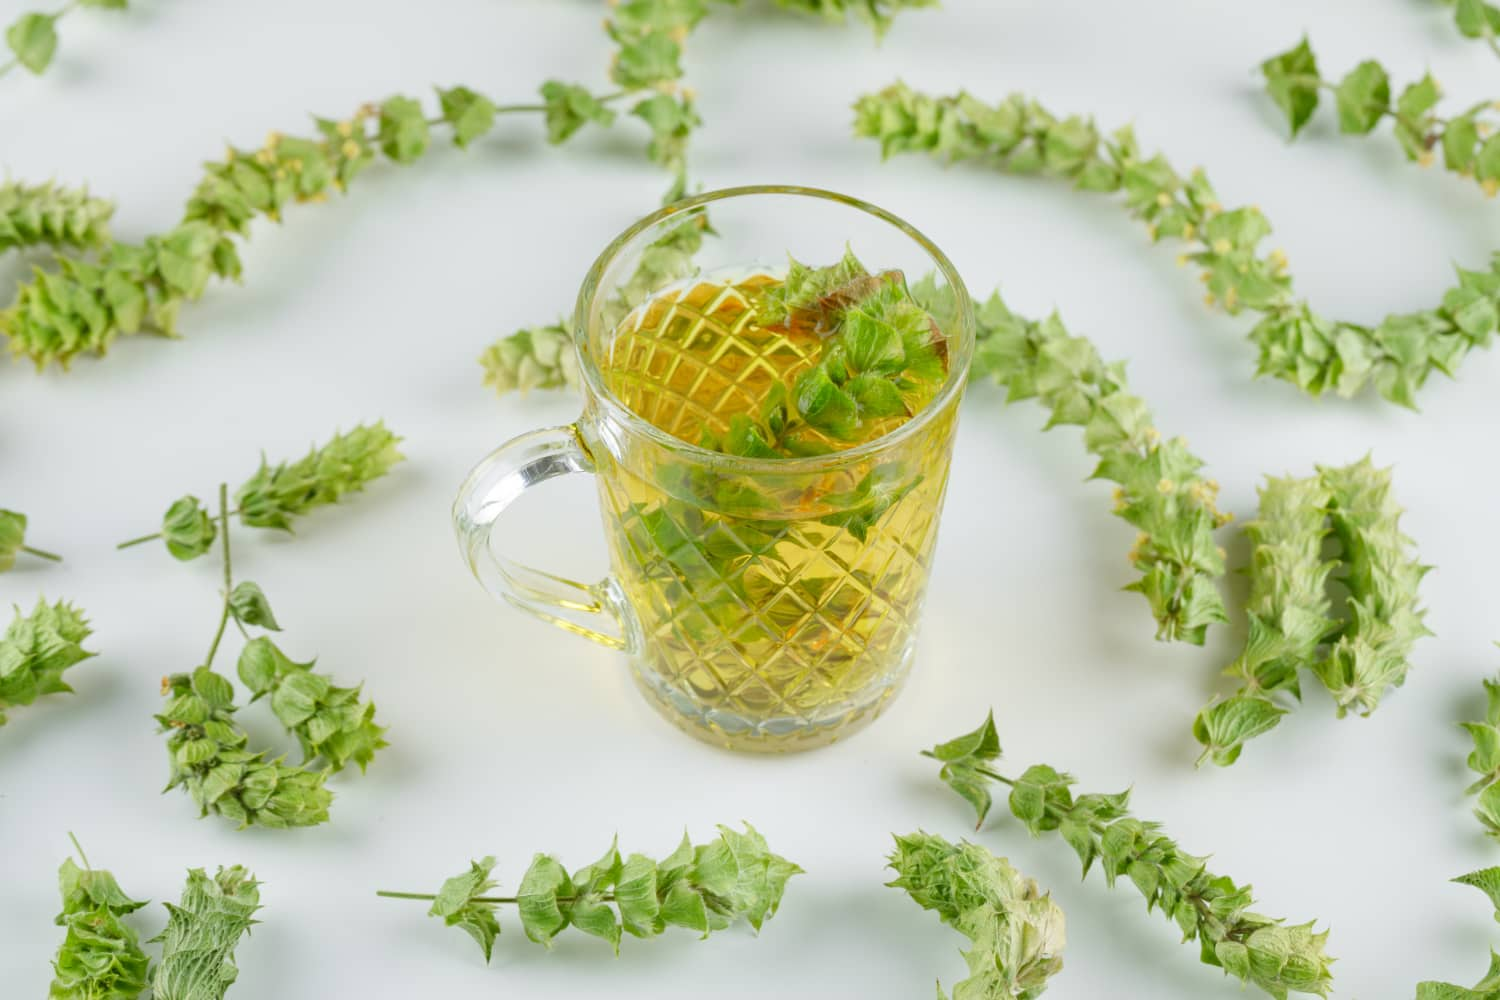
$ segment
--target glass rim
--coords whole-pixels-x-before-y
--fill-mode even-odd
[[[713,190],[673,202],[634,222],[606,246],[588,270],[578,296],[573,317],[573,339],[581,377],[591,397],[601,403],[608,414],[629,430],[704,466],[731,466],[736,472],[761,472],[769,474],[795,474],[858,463],[915,436],[948,407],[963,390],[976,344],[972,303],[967,288],[951,261],[925,234],[900,217],[863,200],[826,189],[799,185],[770,184],[737,186]],[[604,271],[626,246],[647,230],[683,212],[728,199],[759,195],[792,195],[831,202],[853,208],[896,228],[923,249],[955,295],[957,330],[943,331],[958,347],[950,350],[950,366],[945,382],[929,402],[911,418],[884,435],[847,449],[815,456],[764,458],[735,456],[708,449],[663,430],[633,411],[610,390],[588,348],[590,312]]]

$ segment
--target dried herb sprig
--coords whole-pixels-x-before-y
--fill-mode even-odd
[[[1327,591],[1328,579],[1336,563],[1323,557],[1324,542],[1331,530],[1327,519],[1332,496],[1320,476],[1300,479],[1270,477],[1260,490],[1259,515],[1244,528],[1253,546],[1249,570],[1251,585],[1246,609],[1249,633],[1243,651],[1224,671],[1242,685],[1232,696],[1204,707],[1194,723],[1195,737],[1204,745],[1203,758],[1225,767],[1238,759],[1246,741],[1272,729],[1288,710],[1281,695],[1300,700],[1300,670],[1313,668],[1321,645],[1339,626],[1329,615],[1332,607]]]
[[[317,508],[338,503],[349,494],[361,492],[368,483],[385,475],[394,465],[405,459],[396,446],[402,441],[379,421],[370,425],[359,425],[348,432],[337,433],[323,446],[311,448],[306,456],[296,461],[284,461],[272,466],[263,455],[259,469],[235,491],[234,515],[246,526],[291,531],[293,521]],[[121,549],[162,538],[172,556],[183,561],[197,558],[210,550],[219,531],[214,519],[196,497],[188,494],[171,504],[163,518],[162,530],[120,543]]]
[[[1484,684],[1486,696],[1486,707],[1482,721],[1460,723],[1461,727],[1470,735],[1474,747],[1467,759],[1467,766],[1480,777],[1465,790],[1467,794],[1478,796],[1474,812],[1490,838],[1500,841],[1500,740],[1500,679],[1485,679]]]
[[[82,867],[69,858],[58,869],[62,909],[55,922],[67,930],[53,962],[54,976],[48,994],[49,1000],[136,1000],[148,986],[149,959],[141,947],[137,933],[124,918],[147,904],[127,897],[110,871],[92,869],[78,841],[70,835]]]
[[[6,710],[12,707],[29,705],[43,695],[69,692],[73,690],[62,678],[66,670],[97,654],[81,648],[92,631],[81,610],[63,600],[49,605],[44,599],[40,599],[31,614],[23,615],[17,607],[14,619],[0,640],[0,726],[6,723]]]
[[[977,347],[970,378],[992,378],[1006,388],[1008,401],[1036,398],[1052,411],[1047,426],[1076,425],[1084,428],[1084,446],[1100,460],[1092,477],[1116,482],[1115,513],[1140,532],[1129,559],[1143,577],[1127,587],[1147,598],[1158,624],[1157,638],[1203,644],[1208,626],[1228,619],[1216,582],[1225,572],[1224,554],[1214,540],[1213,531],[1232,518],[1217,509],[1218,483],[1199,475],[1203,465],[1182,438],[1164,439],[1156,428],[1146,403],[1128,390],[1123,363],[1105,363],[1089,340],[1069,334],[1056,313],[1041,321],[1028,320],[1009,311],[997,292],[975,309]],[[927,279],[913,285],[914,296],[942,325],[953,312],[951,296]]]
[[[1472,988],[1467,988],[1435,981],[1428,981],[1417,984],[1416,1000],[1500,1000],[1500,955],[1491,950],[1489,969],[1483,979]],[[1491,867],[1451,879],[1454,883],[1473,886],[1486,894],[1495,910],[1495,918],[1500,921],[1500,867]]]
[[[104,246],[109,240],[108,222],[114,211],[114,204],[106,199],[90,196],[86,189],[61,187],[52,183],[28,184],[17,181],[0,181],[0,252],[42,245],[58,248],[95,249]]]
[[[569,875],[555,857],[537,854],[512,897],[490,895],[497,883],[490,877],[496,862],[492,856],[471,863],[469,870],[446,881],[437,894],[378,891],[378,897],[433,901],[428,914],[463,929],[478,943],[488,963],[500,926],[494,913],[501,904],[515,904],[528,939],[546,945],[568,926],[609,941],[617,954],[623,932],[643,939],[659,935],[669,926],[685,927],[706,937],[742,918],[756,930],[778,910],[787,880],[802,871],[797,865],[771,852],[764,838],[747,823],[743,833],[721,825],[717,839],[695,846],[686,835],[674,852],[659,862],[638,853],[622,859],[615,843],[599,860]]]
[[[1186,941],[1199,941],[1202,961],[1282,999],[1292,992],[1325,996],[1331,986],[1330,958],[1323,951],[1327,933],[1314,932],[1312,923],[1291,925],[1250,912],[1254,903],[1250,888],[1208,871],[1206,859],[1183,852],[1155,823],[1140,821],[1128,813],[1129,793],[1073,795],[1074,778],[1047,765],[1034,765],[1015,779],[997,772],[992,765],[1002,756],[992,712],[977,730],[923,752],[942,763],[941,778],[975,809],[981,826],[991,806],[991,781],[1009,787],[1008,808],[1034,836],[1056,831],[1079,855],[1085,875],[1096,860],[1101,863],[1109,886],[1123,875],[1138,889],[1148,905],[1176,924]]]
[[[1259,349],[1258,373],[1283,379],[1316,396],[1328,390],[1349,398],[1371,385],[1390,401],[1414,408],[1416,393],[1434,371],[1452,375],[1470,348],[1486,346],[1500,325],[1500,255],[1483,271],[1459,270],[1459,282],[1434,309],[1390,316],[1373,326],[1322,317],[1294,295],[1284,253],[1260,254],[1259,247],[1272,228],[1255,206],[1225,210],[1201,169],[1184,178],[1160,155],[1144,157],[1130,127],[1103,136],[1091,120],[1079,116],[1059,119],[1037,103],[1017,94],[993,106],[964,93],[935,99],[898,84],[856,102],[855,134],[879,140],[883,153],[924,152],[947,160],[979,159],[1002,170],[1020,174],[1044,173],[1070,180],[1080,189],[1122,194],[1130,213],[1146,223],[1152,240],[1181,239],[1191,246],[1179,261],[1196,264],[1207,287],[1207,302],[1233,314],[1249,309],[1261,317],[1249,336]]]
[[[0,572],[5,572],[15,565],[18,553],[22,553],[49,561],[61,562],[63,558],[55,553],[25,545],[25,534],[28,523],[26,515],[10,510],[0,509]]]
[[[560,321],[549,325],[522,329],[495,342],[480,355],[479,362],[484,370],[484,383],[502,395],[514,391],[574,387],[578,382],[577,359],[570,333]]]
[[[1365,716],[1374,711],[1385,691],[1402,685],[1409,670],[1409,652],[1416,641],[1431,634],[1424,624],[1426,612],[1420,606],[1419,583],[1432,567],[1419,563],[1411,550],[1412,541],[1399,530],[1402,509],[1391,496],[1391,469],[1376,469],[1368,456],[1346,467],[1319,467],[1319,475],[1331,493],[1330,515],[1334,536],[1340,546],[1343,571],[1339,577],[1348,593],[1347,622],[1328,656],[1314,669],[1335,700],[1340,718],[1351,709]]]
[[[1299,670],[1310,668],[1333,695],[1340,718],[1352,709],[1368,716],[1388,690],[1405,682],[1412,645],[1428,633],[1420,605],[1419,584],[1430,568],[1417,562],[1399,526],[1402,510],[1391,497],[1391,469],[1376,469],[1368,456],[1344,467],[1320,467],[1315,478],[1271,480],[1262,492],[1261,517],[1246,528],[1253,543],[1248,639],[1243,653],[1225,672],[1243,681],[1235,696],[1206,706],[1194,723],[1194,735],[1205,748],[1203,757],[1225,766],[1237,760],[1245,742],[1274,728],[1287,709],[1287,698],[1300,699]],[[1349,597],[1338,619],[1329,617],[1331,605],[1326,588],[1333,567],[1342,566],[1340,580]],[[1333,535],[1337,558],[1327,562],[1323,556],[1324,539]]]
[[[128,5],[128,0],[70,0],[53,12],[25,12],[7,27],[4,38],[12,56],[0,64],[0,77],[20,65],[37,76],[45,72],[54,57],[58,44],[57,22],[79,7],[124,10]]]
[[[238,865],[227,869],[221,867],[212,879],[201,869],[191,869],[178,904],[166,904],[170,916],[165,930],[154,940],[162,943],[162,955],[152,982],[152,1000],[221,1000],[239,975],[233,960],[236,947],[257,921],[253,917],[261,908],[258,883],[250,872]]]
[[[213,813],[237,822],[241,828],[256,825],[279,828],[315,825],[327,821],[332,795],[325,787],[326,772],[286,765],[281,758],[267,759],[266,753],[247,750],[248,736],[235,722],[234,687],[228,679],[210,669],[230,619],[243,630],[247,625],[277,629],[275,618],[259,587],[249,581],[234,585],[228,524],[227,485],[219,490],[224,589],[220,619],[203,665],[192,672],[165,676],[162,693],[170,699],[156,719],[167,738],[171,774],[164,792],[180,786],[186,789],[200,809],[200,817]]]
[[[971,976],[953,987],[955,998],[1030,1000],[1043,994],[1049,978],[1062,970],[1065,939],[1065,914],[1035,882],[1021,875],[1007,860],[967,841],[955,845],[936,835],[920,832],[894,838],[897,845],[887,861],[898,877],[887,885],[905,890],[918,905],[938,913],[941,920],[971,940],[972,949],[964,953]],[[939,1000],[946,996],[939,987]]]
[[[1261,66],[1268,93],[1285,114],[1294,139],[1318,108],[1322,91],[1335,95],[1340,131],[1348,134],[1369,135],[1385,117],[1394,121],[1394,136],[1408,159],[1427,167],[1435,163],[1440,148],[1445,169],[1475,180],[1488,197],[1500,192],[1500,136],[1495,135],[1497,103],[1484,100],[1449,118],[1433,112],[1441,97],[1441,87],[1429,72],[1394,97],[1388,72],[1377,60],[1364,60],[1336,84],[1323,78],[1306,36],[1296,46],[1264,61]]]

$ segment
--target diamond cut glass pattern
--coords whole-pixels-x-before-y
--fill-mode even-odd
[[[643,647],[634,658],[636,678],[660,709],[700,737],[740,748],[776,750],[827,742],[840,730],[874,717],[907,673],[941,509],[953,416],[943,413],[898,456],[880,456],[874,464],[902,470],[906,492],[860,537],[830,518],[827,506],[803,511],[808,499],[854,492],[871,466],[782,478],[770,491],[762,478],[745,476],[744,489],[762,490],[780,501],[751,513],[714,508],[736,477],[732,472],[715,478],[715,489],[687,488],[663,473],[661,455],[614,456],[592,444],[616,579],[639,624]],[[755,326],[749,298],[769,279],[753,275],[735,282],[696,281],[646,302],[616,332],[600,364],[609,388],[631,410],[672,435],[694,441],[705,430],[722,435],[734,413],[755,412],[769,389],[808,368],[818,345]]]

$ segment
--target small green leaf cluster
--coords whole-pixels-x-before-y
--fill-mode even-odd
[[[1162,439],[1145,402],[1128,390],[1123,363],[1105,363],[1088,339],[1070,335],[1056,313],[1039,322],[1014,315],[996,292],[975,310],[977,345],[971,378],[991,377],[1006,388],[1008,401],[1036,398],[1052,411],[1047,426],[1081,425],[1086,449],[1100,460],[1092,476],[1117,483],[1115,513],[1140,532],[1128,558],[1143,576],[1127,588],[1146,596],[1158,625],[1157,638],[1203,644],[1208,626],[1228,620],[1216,582],[1225,573],[1224,556],[1212,533],[1231,518],[1217,509],[1218,484],[1199,475],[1203,465],[1182,438]],[[912,286],[916,298],[941,324],[953,312],[952,298],[926,279]]]
[[[258,882],[243,867],[221,868],[212,879],[202,869],[191,869],[178,904],[167,903],[168,921],[163,932],[147,943],[161,943],[161,960],[153,970],[136,931],[125,919],[146,904],[127,897],[110,871],[92,869],[78,848],[81,867],[69,857],[58,870],[62,909],[55,922],[67,929],[54,961],[54,977],[48,995],[51,1000],[137,1000],[150,987],[153,1000],[221,1000],[239,975],[232,958],[236,946],[254,923],[259,906]]]
[[[109,241],[108,223],[115,206],[109,200],[90,196],[86,190],[60,187],[50,182],[32,185],[16,181],[2,181],[0,185],[0,252],[41,245],[79,249],[96,249]]]
[[[335,434],[325,445],[314,447],[301,459],[270,464],[263,456],[258,470],[235,491],[235,511],[243,525],[292,532],[292,521],[319,507],[336,504],[349,494],[361,492],[367,484],[387,474],[394,465],[405,459],[397,447],[401,439],[384,426],[383,421]],[[161,536],[173,557],[185,562],[209,552],[218,535],[217,523],[197,497],[188,494],[171,504],[163,518],[161,533],[124,543],[135,544]]]
[[[53,553],[38,549],[25,544],[25,537],[28,521],[27,515],[14,511],[0,508],[0,573],[14,568],[19,553],[23,553],[36,557],[55,562],[61,561],[61,557]]]
[[[1430,568],[1417,562],[1399,526],[1402,510],[1391,497],[1391,469],[1376,469],[1368,457],[1344,467],[1320,467],[1316,476],[1305,479],[1271,479],[1261,493],[1261,516],[1245,528],[1253,544],[1248,640],[1242,654],[1224,671],[1243,683],[1234,696],[1207,706],[1195,720],[1194,734],[1217,765],[1233,764],[1246,741],[1275,727],[1287,710],[1277,695],[1300,699],[1299,670],[1310,669],[1332,693],[1340,718],[1352,709],[1366,716],[1376,708],[1385,692],[1404,683],[1414,642],[1428,634],[1418,596],[1420,582]],[[1333,568],[1348,598],[1341,617],[1332,618],[1327,586]],[[1333,537],[1335,559],[1324,559],[1324,540]]]
[[[1425,611],[1420,607],[1418,586],[1431,567],[1419,563],[1411,550],[1412,542],[1398,527],[1402,510],[1391,496],[1391,469],[1376,469],[1368,457],[1345,467],[1319,467],[1319,473],[1331,493],[1330,520],[1342,560],[1341,582],[1348,594],[1347,621],[1328,656],[1313,668],[1335,699],[1340,716],[1352,709],[1365,716],[1375,709],[1386,690],[1403,684],[1410,666],[1408,656],[1415,641],[1432,633],[1424,626]]]
[[[1060,907],[1031,880],[1021,875],[1009,862],[970,842],[953,844],[936,835],[920,832],[895,838],[896,846],[888,862],[898,877],[887,885],[905,890],[920,907],[937,912],[941,920],[971,940],[972,949],[964,953],[971,975],[953,988],[955,997],[971,1000],[1030,1000],[1045,993],[1048,978],[1062,970],[1066,920]]]
[[[1500,841],[1500,679],[1486,679],[1484,683],[1486,698],[1486,708],[1482,721],[1460,723],[1473,740],[1473,749],[1467,759],[1467,766],[1480,777],[1466,790],[1468,794],[1479,796],[1474,813],[1483,825],[1488,836]]]
[[[18,65],[37,75],[44,73],[54,57],[59,41],[57,22],[77,7],[105,9],[126,9],[129,0],[75,0],[54,12],[25,12],[8,26],[5,33],[5,42],[11,54],[9,61],[0,64],[0,76]]]
[[[706,936],[742,918],[757,930],[778,910],[787,881],[802,869],[771,851],[764,838],[747,823],[743,833],[721,825],[717,839],[695,846],[686,835],[677,849],[659,862],[639,853],[623,858],[614,843],[601,859],[570,874],[553,856],[538,853],[523,876],[515,897],[492,898],[494,857],[471,863],[469,870],[446,881],[435,897],[389,892],[380,895],[434,900],[428,913],[462,929],[478,942],[488,962],[500,927],[494,911],[503,903],[515,903],[527,938],[546,946],[568,926],[610,942],[617,954],[623,933],[642,938],[658,936],[669,926],[685,927]]]
[[[167,926],[155,940],[162,944],[162,955],[152,982],[152,1000],[221,1000],[239,975],[233,960],[236,947],[257,921],[253,916],[260,910],[259,883],[245,868],[235,865],[227,869],[221,867],[212,878],[202,869],[190,869],[179,904],[167,904],[169,915]]]
[[[577,358],[570,333],[561,321],[549,325],[521,329],[487,347],[478,360],[484,371],[484,384],[493,387],[497,394],[534,389],[550,389],[576,386],[578,381]]]
[[[12,707],[30,705],[39,697],[47,694],[72,692],[72,688],[62,679],[65,671],[96,654],[82,649],[82,643],[93,633],[81,610],[62,600],[50,605],[40,598],[31,615],[23,615],[17,607],[14,619],[0,640],[0,726],[6,723],[6,710]]]
[[[200,809],[200,817],[212,814],[226,817],[243,828],[253,825],[274,828],[309,826],[327,821],[332,795],[324,786],[326,774],[267,758],[266,753],[247,751],[248,735],[234,720],[233,686],[228,679],[204,666],[189,674],[174,674],[164,679],[163,693],[170,701],[155,718],[168,738],[170,777],[165,791],[184,786]]]
[[[1330,959],[1323,950],[1327,934],[1315,932],[1312,923],[1292,925],[1254,913],[1251,889],[1208,871],[1206,858],[1186,854],[1153,823],[1138,820],[1129,813],[1129,793],[1074,795],[1074,778],[1047,765],[1034,765],[1016,779],[1001,774],[992,767],[1002,754],[992,712],[979,728],[923,753],[942,763],[941,778],[975,809],[981,825],[991,806],[990,783],[997,782],[1010,788],[1007,804],[1012,814],[1035,836],[1055,832],[1077,852],[1085,874],[1098,861],[1111,887],[1123,876],[1134,885],[1149,906],[1177,925],[1185,941],[1199,941],[1201,960],[1280,999],[1293,992],[1325,996],[1332,985]]]
[[[793,259],[783,284],[768,289],[757,309],[757,321],[767,327],[808,328],[819,336],[818,362],[799,375],[789,391],[781,384],[766,395],[758,420],[742,414],[731,421],[727,434],[705,438],[704,446],[733,455],[767,458],[827,453],[830,442],[851,443],[867,440],[882,421],[911,417],[935,396],[947,375],[946,339],[938,323],[913,297],[899,271],[872,274],[848,250],[840,263],[812,269]]]
[[[304,764],[321,759],[331,772],[338,772],[351,762],[363,772],[374,757],[376,751],[388,745],[382,737],[386,729],[375,722],[375,704],[361,701],[361,687],[340,687],[328,676],[313,671],[314,662],[298,663],[286,656],[268,637],[260,636],[247,642],[238,660],[238,675],[257,700],[266,696],[277,719],[297,738],[304,755]]]
[[[1225,210],[1201,169],[1183,177],[1159,154],[1146,159],[1129,127],[1104,136],[1089,119],[1077,116],[1059,119],[1035,102],[1016,94],[993,106],[966,94],[935,99],[900,84],[861,98],[855,105],[855,133],[879,141],[884,154],[921,151],[948,160],[977,159],[1010,173],[1052,175],[1072,181],[1078,189],[1122,194],[1129,212],[1146,223],[1152,240],[1181,239],[1192,248],[1178,260],[1197,265],[1208,290],[1206,300],[1234,315],[1247,308],[1261,317],[1249,336],[1259,349],[1258,374],[1282,378],[1314,396],[1329,390],[1348,398],[1371,386],[1390,401],[1413,408],[1417,392],[1433,372],[1452,375],[1470,349],[1486,346],[1500,327],[1500,255],[1483,271],[1459,270],[1459,284],[1447,292],[1438,308],[1389,316],[1374,326],[1325,318],[1294,296],[1285,256],[1278,250],[1263,255],[1258,248],[1271,231],[1270,223],[1255,206]]]
[[[1415,1000],[1500,1000],[1500,955],[1491,950],[1489,969],[1483,979],[1472,988],[1467,988],[1448,983],[1429,981],[1418,983]],[[1495,910],[1495,918],[1500,921],[1500,867],[1491,867],[1452,879],[1454,883],[1473,886],[1486,894]]]
[[[150,962],[140,944],[138,934],[123,918],[147,904],[127,897],[111,872],[77,865],[70,857],[59,868],[59,885],[63,906],[55,922],[67,930],[53,962],[54,976],[48,994],[49,1000],[136,1000],[147,988]]]
[[[1330,89],[1335,95],[1340,131],[1348,134],[1369,135],[1384,117],[1394,121],[1394,135],[1406,156],[1425,167],[1433,164],[1440,148],[1445,169],[1476,180],[1488,197],[1500,192],[1500,135],[1493,134],[1496,121],[1485,113],[1496,111],[1495,101],[1483,101],[1448,119],[1433,113],[1442,91],[1430,73],[1405,87],[1394,99],[1388,71],[1377,61],[1366,59],[1335,84],[1323,79],[1306,36],[1298,45],[1263,62],[1261,68],[1270,95],[1285,115],[1294,138],[1319,107],[1321,92]]]

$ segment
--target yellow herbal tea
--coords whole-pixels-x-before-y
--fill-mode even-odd
[[[908,442],[858,461],[808,474],[795,459],[857,448],[892,433],[929,402],[948,374],[944,333],[913,302],[900,273],[869,274],[850,257],[834,268],[697,277],[656,293],[623,317],[597,358],[608,391],[633,412],[673,437],[726,454],[723,471],[709,471],[644,452],[623,460],[608,447],[592,448],[618,586],[639,628],[635,676],[669,718],[698,722],[697,735],[735,748],[777,750],[828,742],[828,730],[872,719],[905,676],[925,587],[945,485],[955,407],[949,407]]]

